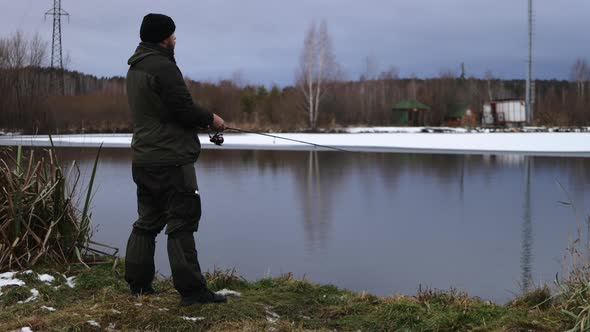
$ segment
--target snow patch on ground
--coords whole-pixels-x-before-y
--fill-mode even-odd
[[[29,327],[24,327],[19,330],[16,331],[25,332],[33,332],[33,330]]]
[[[93,320],[90,320],[86,322],[91,325],[96,327],[100,327],[100,324],[97,322]]]
[[[39,308],[47,310],[51,312],[57,311],[56,310],[56,309],[52,307],[44,306],[42,306]]]
[[[52,283],[55,279],[56,278],[48,274],[41,274],[43,275],[38,275],[38,279],[43,282],[50,283]]]
[[[13,285],[17,286],[21,286],[25,284],[22,280],[18,279],[0,279],[0,289],[5,286]]]
[[[0,273],[0,279],[10,279],[14,278],[14,276],[18,273],[16,272],[8,271],[10,272]]]
[[[15,272],[9,271],[11,272],[7,272],[0,274],[0,296],[3,294],[2,289],[3,287],[8,286],[21,286],[26,284],[21,280],[13,277],[17,276],[17,272]]]
[[[189,321],[195,321],[193,322],[200,321],[201,321],[205,319],[205,317],[191,317],[183,316],[182,319]]]
[[[239,296],[237,297],[241,296],[241,293],[239,292],[227,289],[223,289],[214,293],[225,296],[230,295]]]
[[[19,304],[26,303],[37,300],[38,297],[40,293],[39,292],[37,289],[34,288],[30,290],[32,296],[23,301],[20,301],[18,302]]]
[[[70,277],[66,277],[64,274],[64,278],[66,279],[66,283],[68,287],[73,288],[75,287],[75,279],[74,281],[75,277],[74,276]]]
[[[273,324],[277,322],[280,318],[280,315],[270,310],[273,308],[269,307],[266,307],[265,310],[267,315],[266,318],[269,323]]]

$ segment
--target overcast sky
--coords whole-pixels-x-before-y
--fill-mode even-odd
[[[333,43],[334,53],[349,79],[356,79],[363,70],[367,55],[372,58],[380,71],[395,65],[403,76],[431,77],[448,70],[458,71],[461,62],[465,62],[468,75],[481,76],[488,70],[503,78],[524,78],[526,73],[527,35],[527,0],[349,0],[174,0],[162,1],[130,0],[62,0],[62,7],[71,14],[70,23],[65,19],[63,26],[63,49],[72,58],[68,68],[100,76],[125,75],[127,68],[126,62],[139,42],[139,29],[143,15],[150,12],[164,13],[172,17],[177,25],[177,61],[184,74],[196,80],[214,80],[233,77],[237,72],[250,83],[287,85],[293,82],[305,31],[312,20],[326,20]],[[572,62],[579,57],[590,59],[590,0],[536,0],[535,77],[568,79]],[[52,30],[51,17],[44,21],[43,14],[54,5],[52,0],[0,0],[0,33],[3,38],[19,29],[28,34],[38,32],[50,43]]]

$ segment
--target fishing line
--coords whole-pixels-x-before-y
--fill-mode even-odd
[[[243,133],[253,134],[270,137],[272,138],[295,142],[321,148],[329,149],[344,152],[351,152],[351,151],[335,147],[324,145],[314,143],[301,140],[293,139],[279,136],[275,135],[246,130],[232,127],[226,127],[226,130],[230,130]],[[220,146],[224,143],[223,137],[221,133],[217,133],[212,136],[210,134],[210,141],[215,144]]]

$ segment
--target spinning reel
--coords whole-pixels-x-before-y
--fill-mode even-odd
[[[211,142],[218,146],[222,146],[222,145],[224,142],[223,134],[219,132],[218,132],[213,135],[212,136],[210,132],[209,134],[210,142]]]

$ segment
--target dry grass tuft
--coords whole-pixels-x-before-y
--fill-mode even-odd
[[[23,152],[22,147],[18,147],[15,154],[13,149],[5,149],[0,152],[0,270],[14,269],[22,270],[43,262],[51,266],[64,266],[76,260],[82,262],[86,255],[90,253],[89,247],[91,234],[89,206],[92,187],[98,159],[97,155],[90,183],[86,192],[86,199],[81,210],[77,209],[76,204],[81,192],[79,188],[80,170],[74,161],[65,173],[53,149],[38,151],[31,149]]]

